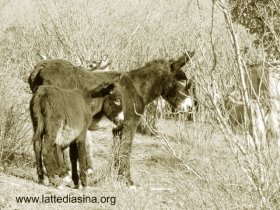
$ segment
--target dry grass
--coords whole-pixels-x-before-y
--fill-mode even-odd
[[[209,99],[208,87],[210,78],[214,75],[225,92],[228,84],[232,84],[238,81],[238,73],[224,19],[220,11],[216,9],[211,17],[211,1],[201,0],[196,1],[164,0],[150,1],[146,0],[86,1],[29,0],[23,1],[18,0],[10,1],[0,1],[0,65],[0,111],[0,171],[26,179],[25,180],[5,175],[0,176],[1,196],[0,207],[20,209],[26,207],[15,203],[14,195],[63,194],[80,194],[111,195],[117,197],[116,206],[84,204],[85,209],[97,208],[136,209],[259,209],[264,207],[254,183],[258,183],[258,177],[253,181],[249,179],[255,176],[253,167],[251,176],[246,176],[246,158],[252,158],[252,167],[258,160],[253,152],[242,156],[239,149],[220,132],[213,116],[215,111]],[[164,135],[153,137],[136,135],[133,147],[132,160],[132,176],[136,184],[142,187],[132,191],[113,177],[109,176],[97,186],[93,185],[94,178],[106,167],[111,157],[112,138],[110,128],[93,134],[93,156],[96,166],[94,175],[89,181],[91,187],[86,191],[67,189],[59,193],[56,189],[37,185],[31,139],[32,132],[29,116],[28,105],[31,94],[26,82],[34,64],[39,60],[38,53],[51,57],[63,58],[75,63],[80,59],[83,65],[88,58],[97,58],[102,54],[107,54],[112,61],[112,68],[125,71],[139,66],[149,60],[160,57],[170,58],[180,55],[183,51],[196,49],[196,56],[185,70],[189,76],[194,76],[199,84],[198,95],[202,106],[196,123],[187,123],[179,121],[159,119],[158,128]],[[261,160],[267,160],[267,179],[263,188],[269,200],[269,207],[276,210],[279,206],[279,197],[278,166],[279,158],[273,163],[271,154],[264,152]],[[238,29],[241,47],[250,44],[250,39],[243,29]],[[41,205],[42,208],[68,208],[66,205]],[[257,57],[256,53],[251,49],[250,58]],[[246,144],[242,136],[237,136],[242,144]],[[27,208],[36,209],[39,204],[33,204]],[[218,60],[213,59],[213,45]],[[21,187],[11,184],[18,183]],[[82,207],[73,205],[77,209]]]
[[[176,154],[180,154],[178,159],[166,149],[161,139],[144,136],[138,134],[135,139],[131,161],[132,161],[132,175],[136,184],[141,186],[136,191],[130,190],[124,184],[117,182],[115,178],[110,176],[105,177],[105,181],[101,181],[98,185],[94,185],[93,182],[100,171],[104,169],[109,163],[111,156],[112,137],[110,133],[110,126],[103,132],[97,132],[92,134],[93,138],[93,158],[95,165],[94,175],[89,178],[89,183],[92,187],[83,193],[88,196],[92,191],[95,195],[101,192],[107,196],[112,195],[117,197],[116,209],[163,209],[167,208],[178,209],[195,208],[200,209],[220,207],[225,208],[238,207],[243,208],[251,205],[251,194],[246,187],[246,179],[238,169],[236,161],[230,157],[231,153],[223,144],[223,138],[219,133],[215,133],[201,145],[201,140],[195,138],[198,132],[205,135],[208,133],[209,129],[198,130],[188,125],[178,128],[180,133],[183,133],[181,129],[187,128],[190,133],[193,133],[192,138],[188,135],[177,138],[178,131],[175,126],[166,128],[166,121],[161,121],[159,125],[160,129],[164,129],[170,137],[169,144],[174,150]],[[13,163],[3,169],[7,173],[32,181],[31,183],[22,182],[24,187],[32,186],[37,191],[39,195],[44,194],[48,191],[52,194],[58,195],[58,191],[50,187],[46,188],[36,184],[36,174],[34,165],[26,162],[28,160],[19,158]],[[62,194],[72,193],[78,194],[80,193],[69,189],[65,189]],[[14,193],[6,190],[3,195],[5,199],[6,192],[11,198]],[[12,198],[9,199],[10,206],[14,204]],[[87,207],[90,204],[83,204]],[[105,209],[106,206],[99,206]],[[210,142],[212,138],[215,142]],[[219,199],[223,196],[223,200]]]

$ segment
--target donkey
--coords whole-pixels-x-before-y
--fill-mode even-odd
[[[67,89],[78,88],[82,90],[87,90],[91,88],[92,84],[98,84],[98,82],[104,82],[109,81],[113,78],[118,77],[122,74],[122,72],[116,71],[108,71],[96,70],[91,72],[84,68],[79,66],[76,66],[69,62],[65,60],[59,59],[49,59],[38,62],[30,76],[28,80],[29,85],[33,94],[40,85],[52,85],[58,87]],[[121,101],[117,97],[107,96],[106,97],[94,99],[92,105],[93,116],[98,115],[92,122],[89,130],[95,130],[97,125],[102,117],[103,115],[114,121],[119,119],[113,119],[117,117],[122,110]],[[120,95],[115,91],[113,92],[115,96]],[[110,104],[110,106],[104,106],[103,107],[104,103]],[[115,99],[118,101],[109,101]]]
[[[257,102],[256,100],[251,99],[249,100],[247,105],[243,102],[235,97],[234,92],[232,92],[224,98],[224,105],[229,114],[229,121],[235,133],[236,132],[241,128],[241,126],[247,125],[248,127],[248,131],[250,135],[251,138],[249,140],[248,145],[254,146],[254,145],[258,147],[266,142],[265,117],[266,119],[264,111]],[[245,117],[244,115],[246,110],[244,109],[247,109],[247,114],[248,122],[245,121]],[[251,141],[253,137],[255,137],[255,141]]]
[[[55,174],[57,174],[64,178],[64,180],[71,180],[68,176],[68,170],[65,166],[63,154],[63,150],[70,146],[70,155],[72,167],[72,178],[76,187],[79,185],[79,177],[77,171],[77,158],[79,161],[81,182],[83,187],[87,186],[86,171],[87,162],[86,153],[86,133],[91,122],[92,111],[91,106],[94,97],[103,97],[109,94],[114,87],[112,79],[111,84],[107,82],[100,85],[87,91],[83,91],[77,88],[72,90],[62,89],[52,86],[40,86],[34,94],[30,103],[30,112],[34,130],[33,143],[36,158],[37,172],[39,183],[44,183],[43,160],[49,178],[49,182],[55,186],[59,184],[55,178]]]
[[[76,66],[69,62],[65,60],[59,59],[47,59],[39,62],[35,67],[28,80],[31,91],[34,93],[39,86],[44,85],[52,85],[58,87],[67,89],[78,88],[82,90],[90,90],[93,84],[97,84],[103,82],[109,81],[116,77],[119,77],[123,72],[111,71],[97,71],[91,72],[84,68],[79,66]],[[88,128],[93,131],[99,128],[98,124],[104,115],[105,116],[116,124],[122,120],[122,106],[118,91],[114,89],[111,94],[107,96],[101,98],[97,98],[93,99],[91,106],[92,111],[91,114],[92,120],[90,125]],[[88,157],[88,168],[90,172],[92,169],[92,163],[90,160],[90,154]],[[70,165],[69,158],[65,158],[68,167],[70,170]],[[65,151],[65,156],[67,156],[66,149]],[[87,150],[90,151],[90,148]]]
[[[113,129],[113,133],[115,141],[120,140],[118,147],[119,153],[114,156],[114,164],[117,169],[119,176],[125,178],[126,183],[129,185],[133,185],[130,172],[130,156],[132,148],[132,143],[140,117],[140,115],[144,113],[145,106],[160,96],[167,101],[174,107],[185,106],[190,99],[189,96],[189,90],[187,87],[179,82],[184,80],[187,85],[187,78],[185,73],[181,69],[190,59],[195,53],[193,52],[188,52],[176,60],[169,60],[160,59],[149,62],[143,67],[126,72],[121,77],[120,82],[116,85],[120,90],[122,97],[124,120],[120,125]]]
[[[238,98],[239,93],[233,88],[229,90],[227,94],[223,95],[220,93],[216,83],[210,85],[212,86],[212,91],[213,101],[216,105],[223,106],[228,115],[228,121],[230,125],[233,132],[237,133],[245,127],[248,128],[248,132],[250,136],[248,143],[247,141],[248,146],[255,146],[259,147],[260,145],[265,143],[266,139],[265,123],[266,119],[265,113],[256,100],[250,99],[246,105],[239,96]],[[255,141],[252,140],[253,137],[256,137]],[[245,118],[249,119],[246,122]]]

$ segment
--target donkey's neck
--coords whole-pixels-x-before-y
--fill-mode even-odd
[[[164,78],[162,72],[157,70],[151,69],[136,69],[138,70],[133,70],[129,72],[128,71],[128,75],[134,88],[137,93],[142,99],[145,105],[151,102],[161,95],[162,94],[163,86],[165,85]]]

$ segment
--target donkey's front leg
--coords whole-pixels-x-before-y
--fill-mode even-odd
[[[86,142],[86,131],[83,131],[77,139],[78,153],[78,157],[80,172],[80,177],[82,186],[85,187],[87,186],[87,159]]]
[[[121,130],[121,134],[118,135],[120,136],[114,137],[115,144],[115,148],[114,165],[118,172],[118,174],[121,178],[125,178],[126,183],[129,185],[133,185],[133,182],[131,178],[130,167],[130,157],[131,155],[133,138],[135,134],[137,126],[137,121],[132,120],[126,121],[125,121]],[[116,138],[120,139],[119,140],[118,142]]]

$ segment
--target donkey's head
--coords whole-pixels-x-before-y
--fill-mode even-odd
[[[193,105],[193,101],[191,96],[192,80],[188,80],[185,73],[183,72],[181,68],[186,64],[195,53],[194,51],[192,52],[187,52],[176,60],[170,60],[169,63],[170,69],[170,73],[168,74],[167,83],[163,89],[162,97],[171,104],[174,108],[179,107],[183,108],[185,111]]]
[[[120,90],[119,91],[117,84],[116,87],[110,94],[105,97],[102,109],[105,116],[112,121],[117,125],[121,123],[124,119],[124,115],[122,109],[122,96]]]

